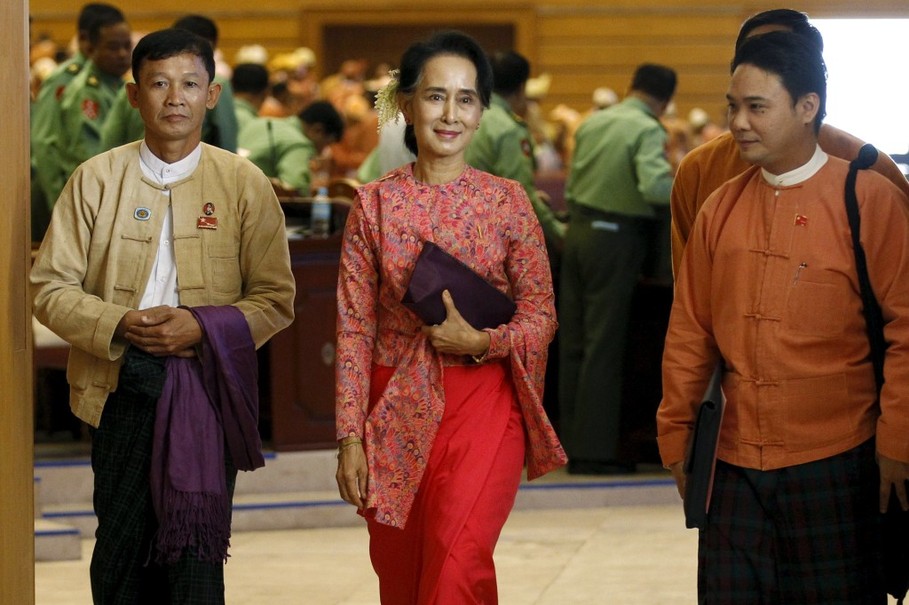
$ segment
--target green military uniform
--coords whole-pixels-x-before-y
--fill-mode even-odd
[[[59,102],[66,87],[83,69],[87,59],[83,54],[77,53],[73,57],[62,63],[43,81],[37,97],[31,106],[31,119],[32,129],[36,120],[43,123],[48,123],[40,116],[47,112],[59,113]]]
[[[221,84],[222,90],[219,100],[214,109],[207,111],[204,119],[202,131],[202,141],[232,152],[237,152],[237,142],[238,128],[232,89],[228,81],[216,76],[213,82]],[[109,112],[102,129],[101,140],[101,150],[106,150],[144,138],[144,124],[138,111],[130,105],[125,87],[117,96]]]
[[[218,102],[214,108],[206,112],[205,120],[202,129],[202,141],[223,149],[236,153],[238,146],[238,138],[239,130],[236,115],[235,105],[232,87],[228,80],[216,75],[212,83],[221,84],[221,92]]]
[[[258,117],[258,111],[251,103],[244,99],[236,97],[238,98],[234,98],[234,108],[238,132],[248,123],[252,120]]]
[[[561,408],[561,436],[572,463],[601,472],[621,471],[634,461],[619,460],[619,430],[628,321],[633,295],[646,259],[654,244],[653,234],[660,208],[668,207],[673,172],[664,152],[667,136],[657,117],[643,101],[632,95],[617,106],[595,113],[581,124],[576,134],[576,147],[565,191],[571,217],[562,260],[559,302],[560,344],[559,400]]]
[[[127,90],[125,86],[118,94],[105,120],[101,133],[101,149],[105,151],[124,144],[144,138],[144,124],[138,110],[129,103]]]
[[[473,138],[466,154],[466,161],[476,168],[498,176],[512,179],[521,183],[528,195],[547,238],[552,243],[562,242],[566,228],[556,217],[550,207],[542,200],[537,192],[533,180],[535,171],[532,139],[529,129],[524,121],[512,112],[506,100],[497,94],[493,94],[490,106],[484,113],[479,129]]]
[[[53,129],[59,112],[59,102],[66,87],[83,69],[88,58],[78,51],[73,57],[60,64],[43,82],[36,99],[31,105],[30,119],[31,139],[31,215],[32,241],[38,241],[42,239],[50,220],[50,208],[53,203],[48,201],[36,175],[36,163],[38,157],[50,157],[45,147],[55,133]],[[43,131],[37,129],[35,124],[40,124]]]
[[[239,138],[240,155],[245,155],[269,177],[278,179],[287,187],[298,191],[305,195],[309,194],[311,178],[310,160],[318,154],[315,144],[304,135],[301,121],[297,116],[285,118],[254,118],[240,131]]]
[[[62,91],[57,112],[48,111],[39,113],[32,124],[33,138],[33,158],[38,182],[50,207],[54,204],[68,178],[79,164],[101,151],[101,127],[105,117],[122,85],[122,78],[103,73],[89,60],[83,68]]]

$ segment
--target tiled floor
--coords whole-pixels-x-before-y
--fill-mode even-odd
[[[507,523],[496,552],[500,601],[501,605],[691,605],[696,604],[696,532],[684,529],[680,506],[669,505],[651,506],[637,505],[585,509],[533,510],[515,511]],[[226,567],[227,603],[233,605],[378,605],[377,582],[368,561],[366,527],[263,532],[239,532],[233,538],[232,555]],[[88,581],[88,567],[93,541],[84,539],[82,561],[36,564],[36,605],[85,605],[91,603]]]
[[[684,528],[681,506],[615,506],[591,509],[532,510],[514,511],[504,530],[496,552],[500,599],[501,605],[635,605],[639,604],[686,605],[695,603],[696,533]],[[239,532],[233,536],[232,555],[226,567],[227,602],[232,605],[378,605],[377,583],[367,556],[367,537],[365,527],[268,532]],[[88,564],[93,541],[84,540],[82,561],[42,563],[36,565],[36,605],[84,605],[91,602],[88,584]]]

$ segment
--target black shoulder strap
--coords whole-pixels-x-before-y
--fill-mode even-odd
[[[855,188],[858,170],[869,168],[877,160],[878,152],[874,146],[866,144],[861,149],[856,159],[851,162],[845,184],[845,196],[846,210],[850,226],[854,253],[868,335],[871,348],[871,354],[877,386],[879,393],[884,381],[883,366],[886,344],[883,333],[883,320],[881,310],[871,287],[864,250],[860,241],[860,229],[861,221]]]

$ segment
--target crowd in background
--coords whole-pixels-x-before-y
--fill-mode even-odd
[[[253,116],[261,118],[289,118],[293,123],[307,107],[317,101],[328,101],[342,118],[343,127],[331,134],[329,144],[318,144],[310,163],[319,175],[307,185],[314,192],[329,177],[345,177],[363,181],[375,178],[377,167],[371,166],[359,171],[379,142],[374,102],[377,91],[388,82],[391,66],[385,63],[371,63],[368,58],[354,57],[342,62],[338,71],[319,78],[318,56],[310,49],[302,46],[290,52],[274,53],[258,44],[241,47],[233,57],[225,57],[217,48],[217,26],[209,20],[207,37],[215,46],[217,73],[224,89],[220,104],[229,106],[237,93],[247,98],[251,65],[263,69],[265,89],[254,91],[259,100],[254,104]],[[593,113],[619,103],[622,96],[606,86],[591,91],[591,101],[588,107],[570,107],[562,103],[544,112],[543,106],[552,82],[550,74],[542,73],[526,82],[527,103],[520,116],[526,123],[533,137],[535,166],[538,173],[558,173],[569,168],[574,145],[574,133],[581,122]],[[32,102],[41,103],[40,92],[48,78],[55,83],[57,74],[68,69],[72,73],[96,55],[97,48],[88,49],[90,16],[82,19],[72,42],[63,48],[44,34],[37,34],[30,48]],[[723,131],[723,126],[715,124],[704,109],[695,108],[686,116],[679,115],[671,105],[661,120],[669,135],[668,156],[675,166],[687,151]],[[136,137],[124,133],[86,149],[64,168],[69,171],[88,154],[93,154]],[[100,133],[111,112],[117,113],[116,104],[101,102],[94,115],[84,116],[82,122],[92,122]],[[249,149],[230,137],[242,138],[237,124],[235,133],[227,132],[225,141],[208,141],[244,154]],[[123,67],[108,71],[124,82],[132,78],[129,69],[115,73]],[[300,178],[283,183],[287,190],[300,190]],[[59,110],[64,91],[57,86],[54,91]],[[141,31],[129,33],[132,45],[141,37]],[[77,132],[80,126],[67,124],[63,127]],[[103,4],[88,4],[84,13]],[[120,100],[120,110],[129,109],[128,104]],[[107,39],[97,39],[95,45],[108,43]],[[244,108],[236,111],[247,116],[250,112]],[[62,183],[47,194],[58,193]],[[270,174],[278,184],[279,174]],[[242,78],[239,87],[233,76]],[[138,115],[131,119],[139,124]],[[194,15],[197,21],[206,19]]]
[[[404,60],[399,82],[392,66],[354,57],[320,80],[316,53],[307,48],[274,55],[261,46],[243,47],[230,62],[221,57],[201,140],[247,158],[263,171],[279,195],[311,195],[338,178],[362,182],[342,244],[337,402],[340,494],[361,509],[381,511],[378,525],[401,526],[411,510],[438,516],[451,488],[461,453],[501,441],[504,465],[489,484],[511,484],[484,521],[490,570],[492,547],[517,490],[524,442],[530,446],[528,478],[566,463],[570,474],[613,475],[635,472],[637,462],[620,446],[636,289],[648,278],[674,296],[663,358],[662,403],[656,418],[660,458],[685,495],[684,459],[699,398],[714,367],[723,375],[727,415],[718,447],[713,518],[701,533],[699,591],[729,602],[772,588],[788,602],[809,602],[805,592],[882,596],[877,574],[881,541],[871,537],[891,491],[907,507],[906,413],[897,394],[906,365],[898,363],[905,328],[907,180],[889,155],[865,149],[873,174],[851,184],[865,196],[864,217],[879,230],[856,232],[856,245],[840,236],[848,225],[837,199],[864,141],[825,123],[826,73],[820,35],[802,13],[781,8],[748,19],[737,40],[728,99],[731,133],[700,108],[680,117],[673,102],[679,78],[671,66],[638,64],[623,95],[604,87],[591,92],[590,107],[541,109],[552,82],[515,51],[485,53],[461,32],[449,32]],[[43,237],[41,217],[76,187],[64,184],[77,166],[98,153],[144,137],[137,86],[126,86],[135,34],[118,8],[90,3],[81,13],[73,50],[65,55],[44,39],[33,46],[32,170],[34,239]],[[499,237],[505,258],[498,279],[524,308],[508,322],[480,330],[463,321],[450,294],[445,294],[446,319],[410,330],[415,316],[399,304],[406,269],[416,262],[415,242],[449,237],[449,248],[494,257]],[[437,454],[431,433],[457,408],[453,378],[440,397],[442,357],[432,358],[420,334],[455,367],[499,371],[497,361],[508,357],[516,389],[502,397],[521,430],[480,436],[448,458],[447,433]],[[866,248],[890,342],[886,391],[880,366],[872,372],[861,300],[851,280],[861,242]],[[385,601],[411,577],[419,577],[388,554],[374,557]],[[410,538],[370,525],[377,554],[419,551]],[[181,17],[166,34],[187,28],[217,46],[217,26],[205,16]],[[376,414],[388,443],[366,433],[366,400],[377,394],[396,413]],[[407,230],[421,222],[421,195],[440,208],[441,229],[430,215],[420,239]],[[402,118],[385,124],[382,95],[388,85],[400,84],[395,109]],[[443,461],[429,484],[412,482],[428,467],[423,452]],[[272,202],[270,186],[247,162],[219,150],[224,162],[253,170]],[[561,174],[559,195],[538,190],[540,177]],[[756,539],[772,536],[757,565],[750,556]],[[372,233],[380,233],[381,254],[370,248]],[[473,420],[490,408],[482,404],[464,416]],[[67,246],[53,228],[46,239]],[[830,534],[847,549],[829,548]],[[483,204],[504,199],[515,206]]]
[[[392,79],[395,66],[355,57],[342,61],[337,71],[320,78],[319,57],[308,47],[277,53],[257,44],[242,47],[230,58],[218,50],[218,28],[214,21],[202,15],[187,15],[171,24],[205,37],[216,51],[216,83],[222,87],[219,103],[206,114],[202,141],[246,156],[270,178],[279,196],[314,195],[335,178],[364,184],[415,158],[403,143],[404,119],[390,120],[379,132],[375,98]],[[74,168],[91,156],[143,137],[143,121],[128,97],[126,83],[132,79],[129,56],[142,33],[130,29],[127,15],[109,4],[93,3],[83,6],[72,42],[65,49],[38,33],[31,47],[32,135],[32,233],[34,241],[42,240],[55,202]],[[576,108],[561,104],[544,110],[553,79],[545,72],[532,77],[533,66],[517,52],[490,52],[495,78],[493,102],[466,157],[474,167],[521,182],[531,200],[546,237],[555,284],[558,290],[570,202],[564,186],[575,159],[576,133],[583,122],[634,97],[631,85],[622,95],[605,86],[592,91],[589,106]],[[670,97],[656,115],[665,139],[660,142],[667,164],[663,178],[671,178],[687,151],[725,131],[702,109],[693,109],[688,116],[679,116]],[[662,258],[662,266],[645,270],[649,276],[669,282],[668,212],[656,216],[645,245],[655,248],[647,257]],[[550,348],[545,407],[555,423],[559,423],[560,407],[571,410],[572,405],[559,402],[560,345],[558,338]],[[668,199],[654,200],[665,209]]]

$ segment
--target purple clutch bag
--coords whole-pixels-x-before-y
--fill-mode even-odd
[[[516,309],[516,304],[508,297],[467,266],[431,242],[425,242],[422,251],[418,257],[405,294],[401,302],[429,325],[441,324],[447,317],[442,298],[442,291],[448,289],[458,310],[467,322],[476,329],[495,328],[510,321]]]

